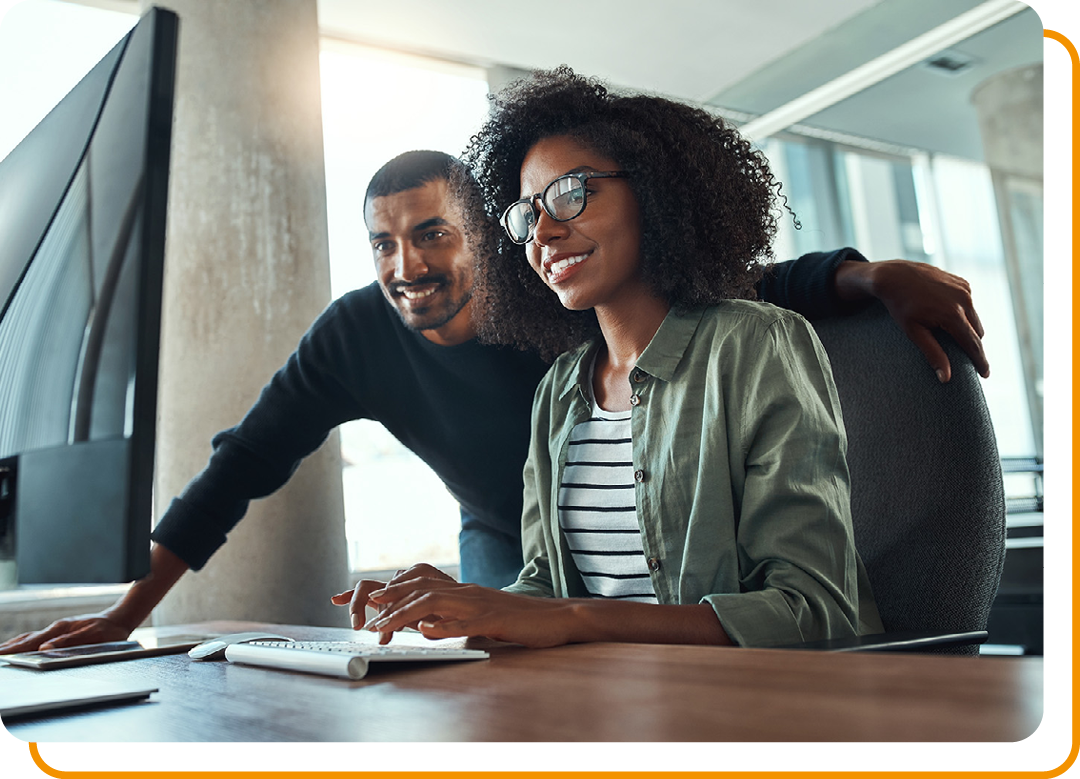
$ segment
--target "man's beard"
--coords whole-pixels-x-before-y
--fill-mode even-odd
[[[449,297],[449,291],[453,289],[451,279],[444,274],[427,276],[413,283],[395,282],[389,285],[391,301],[404,326],[411,330],[420,331],[437,329],[447,324],[458,315],[471,299],[472,295],[471,285],[459,298]],[[400,304],[402,297],[400,290],[437,283],[441,287],[433,292],[432,296],[437,298],[432,306],[409,308]]]

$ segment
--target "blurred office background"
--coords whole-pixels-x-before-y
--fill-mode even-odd
[[[970,280],[993,373],[983,384],[997,432],[1010,502],[1009,560],[998,616],[1000,641],[1018,651],[1041,652],[1043,391],[1042,134],[1042,22],[1033,10],[1010,0],[769,0],[751,4],[728,0],[550,2],[527,7],[490,0],[252,0],[239,6],[226,0],[165,2],[182,16],[181,40],[210,22],[246,41],[260,16],[291,13],[318,20],[316,39],[305,56],[318,56],[329,273],[326,300],[375,280],[361,212],[365,184],[382,162],[407,149],[432,148],[458,154],[487,114],[487,94],[530,69],[565,64],[623,86],[696,102],[744,127],[768,156],[803,229],[786,219],[776,245],[777,260],[820,249],[854,246],[871,260],[899,258],[935,264]],[[422,560],[453,569],[459,517],[455,501],[420,461],[375,423],[354,422],[340,429],[341,483],[350,571],[388,571]],[[0,158],[5,154],[133,24],[142,6],[133,0],[23,0],[0,20]],[[191,100],[199,85],[185,84],[182,42],[179,100]],[[267,374],[254,377],[243,404],[251,403]],[[196,461],[172,479],[180,485],[202,465]],[[110,600],[115,590],[106,589],[77,596]],[[213,429],[198,432],[204,459]],[[282,361],[301,333],[278,345]]]

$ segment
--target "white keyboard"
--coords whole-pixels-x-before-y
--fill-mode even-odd
[[[231,662],[354,679],[364,678],[371,662],[432,662],[485,659],[489,656],[487,651],[440,646],[375,645],[369,643],[337,641],[256,641],[229,645],[224,656]]]

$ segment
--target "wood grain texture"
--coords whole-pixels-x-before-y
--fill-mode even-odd
[[[1033,733],[1042,715],[1042,662],[1040,658],[974,658],[868,653],[863,654],[631,644],[574,645],[542,650],[472,640],[492,654],[488,661],[373,668],[365,679],[357,682],[215,662],[191,662],[185,654],[47,672],[94,678],[125,677],[153,683],[161,689],[148,702],[5,722],[12,735],[27,741],[889,741],[1014,741]],[[300,639],[371,639],[348,630],[220,622],[164,628],[157,633],[234,632],[264,628]],[[41,673],[3,666],[0,685],[8,674]],[[399,635],[394,642],[425,642],[419,636]]]

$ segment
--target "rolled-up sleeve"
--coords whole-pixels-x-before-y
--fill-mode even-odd
[[[734,485],[740,501],[736,529],[740,593],[708,594],[701,601],[711,605],[726,632],[736,643],[746,646],[774,645],[857,634],[859,623],[858,566],[851,527],[845,433],[838,398],[824,350],[808,324],[799,317],[780,317],[768,327],[730,400],[740,410],[737,442],[743,458],[743,483]]]
[[[546,493],[550,490],[552,465],[550,454],[550,413],[551,375],[549,374],[539,385],[534,399],[531,424],[532,432],[528,457],[523,470],[522,552],[525,564],[516,582],[502,589],[511,593],[548,597],[555,595],[551,566],[551,551],[556,540],[551,531],[551,520],[546,509]]]

